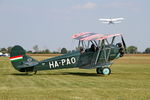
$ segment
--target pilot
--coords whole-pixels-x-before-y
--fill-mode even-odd
[[[80,47],[80,52],[83,53],[84,53],[84,51],[83,47]]]
[[[92,43],[90,50],[90,51],[95,52],[96,50],[96,46],[93,44]]]

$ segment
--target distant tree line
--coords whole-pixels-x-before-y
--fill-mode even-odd
[[[127,48],[127,53],[130,54],[150,54],[150,48],[146,48],[144,52],[139,52],[137,47],[135,46],[130,46],[128,47]]]
[[[7,53],[11,53],[10,52],[12,48],[13,47],[10,47],[6,48],[0,48],[0,52],[5,53],[3,54]]]
[[[52,54],[50,53],[57,54],[64,54],[74,52],[77,50],[67,50],[65,47],[60,49],[59,51],[51,51],[48,49],[40,50],[39,46],[38,45],[34,45],[33,48],[33,50],[28,50],[27,53],[34,54]],[[150,54],[150,47],[145,49],[144,52],[139,52],[137,47],[135,46],[130,46],[128,47],[127,48],[127,53],[130,54]],[[0,52],[5,53],[10,53],[10,52],[12,48],[13,47],[10,47],[6,48],[0,48]]]

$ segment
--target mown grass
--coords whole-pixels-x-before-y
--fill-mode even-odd
[[[95,69],[89,70],[80,69],[76,68],[72,69],[67,69],[47,71],[42,71],[37,73],[37,75],[26,75],[15,70],[12,66],[8,58],[2,57],[0,59],[0,100],[55,100],[149,100],[150,98],[150,56],[142,56],[130,55],[114,61],[114,63],[112,66],[112,74],[108,76],[97,75],[95,71]],[[36,56],[32,55],[36,59],[40,60],[44,58],[43,56]],[[46,59],[48,57],[46,56],[45,56]]]

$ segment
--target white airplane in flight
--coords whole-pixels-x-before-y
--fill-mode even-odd
[[[99,19],[102,23],[111,24],[119,23],[123,21],[125,19],[123,18],[111,18],[107,19]]]

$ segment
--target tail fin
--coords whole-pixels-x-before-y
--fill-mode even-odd
[[[10,59],[12,64],[15,69],[21,72],[35,71],[34,70],[34,66],[38,65],[38,61],[34,59],[27,55],[26,56],[26,52],[21,46],[17,45],[13,47],[10,53]]]

